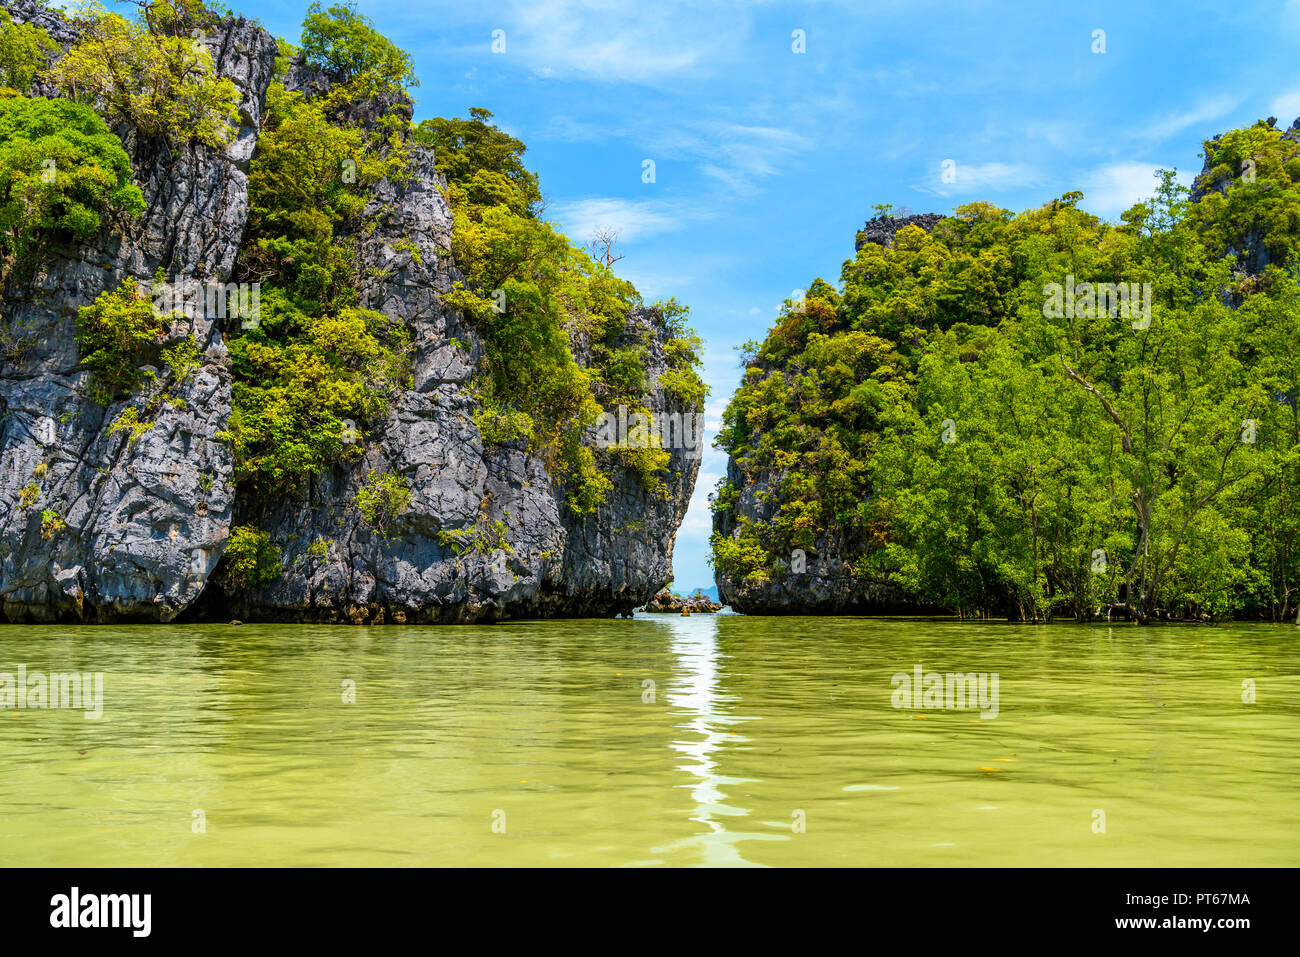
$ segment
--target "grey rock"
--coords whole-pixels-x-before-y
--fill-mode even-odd
[[[899,218],[891,216],[878,216],[866,221],[863,229],[858,234],[855,244],[855,251],[860,251],[868,242],[887,247],[892,247],[895,235],[902,228],[909,225],[917,226],[929,233],[944,217],[940,214],[926,213],[906,216]]]
[[[477,332],[439,298],[462,276],[450,259],[452,217],[431,150],[412,145],[410,157],[414,175],[405,183],[382,182],[376,187],[366,216],[384,212],[380,227],[359,238],[360,305],[402,319],[414,334],[413,388],[400,396],[356,467],[336,467],[314,481],[303,502],[280,503],[267,510],[261,502],[238,502],[236,522],[266,528],[281,551],[286,572],[279,582],[255,594],[227,595],[216,582],[200,607],[206,617],[335,622],[472,622],[524,617],[612,616],[639,606],[671,577],[670,551],[700,464],[683,449],[674,450],[667,501],[650,496],[624,468],[611,467],[615,486],[598,512],[581,521],[565,505],[563,484],[549,474],[544,462],[519,446],[485,447],[473,419],[477,406],[467,387],[484,346]],[[409,505],[383,530],[371,528],[351,503],[372,470],[406,478],[413,492]],[[646,308],[629,315],[626,335],[646,338],[651,381],[668,366],[662,348],[667,336],[660,314]],[[448,537],[484,535],[499,521],[505,528],[505,546],[465,550]],[[295,63],[286,85],[312,94],[328,90],[328,79]],[[658,388],[643,398],[650,411],[682,412],[666,393]],[[368,123],[394,104],[355,104],[350,114]],[[395,247],[413,242],[419,254]],[[578,348],[578,362],[591,359]]]
[[[236,494],[232,453],[217,437],[230,418],[231,378],[224,339],[237,319],[191,307],[167,332],[170,343],[192,334],[204,352],[203,365],[182,384],[160,377],[131,400],[103,408],[87,400],[75,336],[77,309],[132,275],[146,287],[160,268],[173,289],[190,293],[240,277],[237,257],[248,214],[247,176],[277,51],[275,40],[257,25],[232,18],[204,35],[219,70],[242,90],[239,136],[223,153],[188,144],[176,150],[119,128],[148,206],[143,218],[113,220],[92,243],[48,251],[35,276],[4,291],[3,323],[23,339],[0,364],[0,608],[8,621],[166,621],[187,618],[338,622],[472,622],[536,616],[614,615],[644,604],[671,576],[672,545],[699,467],[698,454],[675,448],[664,498],[648,493],[627,470],[609,462],[614,487],[599,512],[580,520],[566,508],[563,483],[522,447],[484,447],[468,383],[484,350],[478,333],[441,299],[461,277],[450,257],[453,218],[431,150],[411,145],[412,177],[375,186],[366,213],[379,227],[357,236],[360,304],[407,323],[414,343],[412,383],[371,431],[359,462],[318,475],[300,500],[271,502]],[[265,529],[281,553],[284,576],[259,593],[228,594],[220,564],[232,527],[243,523]],[[370,528],[352,502],[372,470],[400,475],[412,486],[411,503],[382,528]],[[651,308],[629,314],[625,335],[646,344],[650,382],[666,368],[664,319]],[[18,21],[42,23],[65,47],[77,38],[74,25],[28,0],[2,0]],[[410,118],[410,100],[389,97],[341,106],[339,120],[371,125],[394,111]],[[332,79],[299,62],[291,63],[285,86],[313,96],[330,90]],[[643,400],[652,411],[687,412],[657,386]],[[130,406],[150,427],[137,437],[113,425]],[[24,507],[22,490],[34,482],[40,494]],[[502,543],[491,541],[496,521],[506,530]],[[42,522],[48,510],[66,526]],[[470,550],[456,536],[481,543]]]
[[[219,72],[236,83],[242,93],[240,137],[223,153],[189,143],[176,150],[119,128],[148,207],[143,217],[111,219],[91,243],[48,249],[32,278],[5,290],[2,322],[14,342],[0,364],[0,613],[9,621],[170,621],[197,597],[224,550],[233,506],[231,453],[215,439],[230,414],[230,383],[219,327],[200,310],[171,324],[168,344],[192,334],[205,352],[204,364],[183,384],[160,380],[129,401],[101,407],[84,396],[88,373],[80,368],[75,336],[77,309],[133,276],[147,289],[159,268],[170,281],[191,285],[229,280],[247,215],[247,166],[276,52],[275,41],[258,26],[235,18],[205,36]],[[39,23],[66,47],[77,34],[59,13],[22,0],[4,4],[16,21]],[[109,430],[129,406],[151,427],[133,442],[129,432]],[[55,514],[66,527],[42,529],[44,512]],[[40,494],[24,507],[23,489],[34,484]],[[183,405],[162,402],[163,389]]]

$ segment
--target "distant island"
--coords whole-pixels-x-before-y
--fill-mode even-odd
[[[1017,215],[983,201],[959,206],[952,213],[897,216],[883,205],[858,236],[856,257],[844,263],[838,286],[818,278],[791,300],[764,339],[747,344],[743,382],[728,406],[717,443],[731,458],[714,496],[712,556],[722,601],[750,614],[866,614],[937,611],[973,619],[1182,621],[1295,619],[1300,601],[1300,120],[1284,131],[1270,118],[1205,142],[1203,169],[1189,191],[1167,170],[1152,184],[1153,195],[1110,224],[1078,208],[1079,191]]]

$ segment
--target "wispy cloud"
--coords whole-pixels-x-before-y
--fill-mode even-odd
[[[571,240],[579,244],[586,243],[597,229],[607,228],[616,231],[621,241],[631,242],[682,229],[691,213],[684,207],[667,201],[650,200],[638,201],[615,198],[588,198],[565,203],[549,211],[560,224]]]
[[[749,16],[743,6],[702,7],[696,4],[660,0],[651,11],[641,0],[519,0],[504,5],[499,15],[505,35],[506,55],[520,57],[536,75],[548,77],[569,77],[657,85],[679,77],[711,71],[731,57],[737,45],[748,32]]]
[[[1269,107],[1270,113],[1278,119],[1280,127],[1288,127],[1300,114],[1300,89],[1295,89],[1280,95],[1271,102]]]
[[[814,141],[796,131],[779,127],[734,122],[728,119],[695,119],[679,121],[670,116],[644,115],[636,119],[614,123],[578,122],[565,117],[552,122],[542,134],[547,137],[572,142],[607,143],[614,139],[629,142],[642,149],[648,160],[680,159],[690,161],[699,173],[726,186],[730,193],[748,197],[759,191],[764,180],[788,171],[792,159],[813,149]]]
[[[1150,163],[1129,161],[1109,164],[1092,170],[1083,177],[1084,199],[1080,205],[1089,211],[1106,218],[1114,218],[1136,203],[1152,196],[1155,192],[1157,184],[1156,174],[1161,167]],[[1192,178],[1190,173],[1183,171],[1178,174],[1177,180],[1184,185],[1190,185]]]
[[[989,162],[972,164],[954,160],[950,166],[946,166],[947,161],[935,162],[932,174],[927,180],[915,186],[919,191],[944,197],[976,193],[999,192],[1035,186],[1043,181],[1043,175],[1033,167],[1022,163]],[[945,183],[945,178],[953,181]]]
[[[1170,112],[1145,127],[1141,133],[1143,138],[1154,141],[1162,141],[1176,135],[1186,129],[1224,117],[1238,106],[1244,98],[1240,95],[1221,95],[1204,99],[1190,109]]]

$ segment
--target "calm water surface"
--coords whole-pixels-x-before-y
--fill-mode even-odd
[[[1258,625],[1209,628],[967,625],[946,621],[644,615],[634,620],[531,623],[476,627],[179,626],[78,628],[0,627],[0,670],[104,672],[104,715],[97,722],[71,710],[0,710],[0,865],[1122,865],[1300,865],[1300,628]],[[999,714],[991,721],[970,710],[908,710],[891,707],[892,674],[925,671],[999,673]],[[1255,682],[1256,703],[1241,701],[1246,679]],[[355,681],[355,703],[343,703],[344,681]],[[192,831],[195,810],[205,813],[206,833]],[[1105,813],[1105,833],[1094,833],[1097,810]]]

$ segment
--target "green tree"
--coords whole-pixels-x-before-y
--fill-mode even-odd
[[[0,88],[6,87],[28,92],[38,72],[47,66],[51,53],[58,47],[46,31],[35,25],[14,23],[9,13],[0,8]]]
[[[419,84],[409,55],[375,30],[370,19],[358,13],[354,4],[333,4],[323,10],[320,3],[312,3],[303,24],[300,51],[306,63],[331,74],[338,83],[342,97],[351,99],[401,91]]]
[[[117,209],[136,216],[144,210],[143,195],[131,181],[132,172],[129,159],[118,139],[88,107],[66,101],[11,96],[0,101],[0,282],[18,265],[32,261],[40,243],[62,234],[75,239],[88,239],[100,229],[102,215]]]
[[[166,332],[166,322],[155,313],[153,302],[143,294],[134,278],[128,277],[114,290],[103,293],[90,306],[80,307],[76,335],[82,356],[82,362],[91,372],[91,396],[102,405],[130,394],[138,387],[142,378],[140,367],[157,355]]]
[[[220,150],[233,139],[238,125],[239,91],[230,79],[217,76],[211,56],[203,44],[188,34],[175,35],[182,27],[209,24],[213,17],[197,3],[144,3],[140,22],[104,10],[95,0],[89,0],[79,7],[73,19],[83,36],[47,71],[74,99],[95,105],[111,123],[128,121],[146,135],[164,137],[176,143],[194,140]]]
[[[930,231],[904,227],[889,248],[867,243],[842,270],[842,292],[816,280],[802,302],[790,302],[766,340],[750,350],[744,381],[729,405],[717,442],[756,491],[759,514],[733,515],[741,488],[724,482],[713,506],[726,535],[714,536],[714,566],[736,581],[761,582],[781,573],[790,549],[828,548],[852,564],[862,583],[890,579],[923,602],[937,602],[969,615],[1001,614],[1028,620],[1122,614],[1136,620],[1294,614],[1300,589],[1300,527],[1294,517],[1300,494],[1300,333],[1294,237],[1300,227],[1300,148],[1265,123],[1206,143],[1207,169],[1191,197],[1168,170],[1159,174],[1151,196],[1110,225],[1082,211],[1077,192],[1016,216],[983,202],[960,207]]]

